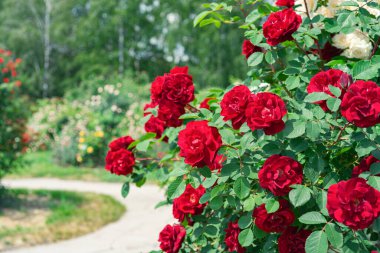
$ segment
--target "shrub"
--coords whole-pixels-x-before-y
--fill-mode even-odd
[[[11,51],[0,49],[0,67],[1,71],[0,76],[1,83],[0,84],[0,178],[4,176],[10,169],[14,168],[20,164],[20,159],[27,146],[30,138],[26,131],[26,126],[28,111],[28,107],[24,98],[20,96],[21,82],[17,80],[17,68],[22,60],[18,58],[13,60]]]
[[[83,87],[79,88],[80,92],[69,92],[66,98],[60,99],[53,99],[43,100],[39,102],[38,108],[29,122],[29,126],[35,134],[32,146],[34,150],[43,148],[52,149],[56,160],[61,164],[96,166],[103,165],[105,155],[107,150],[106,145],[115,137],[123,134],[128,131],[133,133],[137,136],[144,130],[136,123],[143,117],[137,116],[142,114],[141,106],[145,97],[138,94],[138,86],[134,84],[128,79],[116,84],[104,84],[104,80],[100,78],[94,79],[93,85],[89,85],[90,81],[86,81]]]
[[[242,85],[234,85],[225,90],[209,89],[209,100],[200,107],[194,100],[194,85],[186,67],[176,67],[169,73],[155,79],[151,87],[151,101],[145,112],[149,132],[132,143],[109,150],[107,164],[111,173],[128,174],[121,193],[126,197],[131,182],[140,185],[147,172],[158,167],[163,172],[162,181],[167,184],[167,199],[160,204],[173,204],[173,217],[179,220],[177,224],[165,226],[159,236],[160,248],[165,252],[273,252],[288,253],[367,252],[379,250],[380,233],[380,92],[379,81],[380,59],[379,4],[372,2],[347,1],[342,3],[332,0],[323,2],[309,1],[299,2],[278,0],[276,7],[264,1],[221,1],[203,5],[208,9],[197,16],[193,24],[202,26],[210,24],[233,23],[244,29],[247,40],[243,45],[243,52],[250,67],[247,78]],[[171,148],[165,155],[152,158],[148,165],[137,152],[149,150],[152,144],[166,141]],[[116,153],[129,153],[122,157]],[[167,110],[167,103],[173,109]]]

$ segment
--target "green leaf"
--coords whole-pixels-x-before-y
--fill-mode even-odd
[[[319,101],[328,100],[326,99],[331,98],[331,96],[323,92],[314,92],[309,94],[305,97],[304,101],[306,102],[313,103]]]
[[[269,200],[265,205],[265,206],[267,213],[272,213],[276,212],[279,208],[280,206],[278,201],[274,199],[269,199]]]
[[[327,235],[327,237],[329,241],[335,248],[339,248],[342,247],[343,243],[343,235],[339,228],[336,224],[332,223],[328,223],[325,228],[325,231]]]
[[[305,249],[306,253],[327,253],[328,249],[328,242],[326,233],[322,231],[314,231],[314,232],[310,234],[310,235],[307,239],[305,245]]]
[[[173,199],[178,197],[185,191],[186,185],[186,181],[182,178],[184,177],[180,176],[176,179],[168,186],[167,195],[169,199]]]
[[[301,186],[302,187],[298,187],[290,191],[289,196],[290,201],[294,207],[299,207],[303,205],[309,201],[311,197],[311,195],[310,191],[307,187]]]
[[[360,141],[355,149],[355,150],[358,154],[359,157],[365,156],[369,154],[374,150],[376,150],[376,145],[374,143],[367,139],[362,139],[364,140]]]
[[[327,107],[333,112],[335,112],[339,109],[341,102],[342,101],[338,98],[328,98],[326,102],[327,103]]]
[[[320,135],[322,129],[321,128],[320,124],[316,122],[312,121],[308,121],[306,125],[306,133],[309,138],[313,139],[317,139]]]
[[[242,230],[239,234],[238,239],[241,246],[244,247],[250,246],[253,242],[253,238],[254,239],[252,230],[248,228],[249,229]]]
[[[356,79],[369,80],[378,76],[379,72],[380,65],[379,63],[374,61],[375,60],[370,61],[368,60],[364,60],[356,63],[353,68],[353,77]]]
[[[265,54],[265,59],[267,63],[272,64],[276,62],[276,57],[275,52],[271,51],[267,51]]]
[[[327,222],[325,218],[322,214],[318,212],[313,211],[303,214],[300,218],[299,216],[299,221],[304,224],[318,224],[325,223]]]
[[[380,191],[380,177],[376,176],[370,176],[368,180],[368,184],[379,191]]]
[[[252,197],[247,198],[244,202],[243,205],[244,212],[245,211],[252,211],[254,209],[255,205],[255,199]]]
[[[218,197],[213,198],[209,203],[210,208],[214,210],[216,210],[220,209],[223,205],[223,198],[220,196],[216,196]]]
[[[145,152],[148,150],[150,142],[152,141],[150,140],[144,140],[146,141],[139,142],[136,146],[136,148],[138,151]]]
[[[208,192],[206,192],[206,193],[202,195],[199,201],[199,203],[204,204],[208,202],[211,196],[212,195]]]
[[[380,174],[380,162],[375,162],[377,163],[373,163],[370,167],[370,171],[372,175],[376,175]]]
[[[242,177],[239,177],[235,182],[233,186],[233,189],[235,193],[238,197],[238,198],[243,199],[249,195],[250,191],[250,185],[247,179]]]
[[[122,187],[121,192],[123,198],[126,198],[128,196],[130,189],[130,184],[129,182],[125,182]]]
[[[285,81],[286,87],[290,90],[292,90],[298,88],[300,85],[300,78],[297,76],[289,76]]]
[[[329,85],[329,89],[332,94],[336,97],[339,98],[341,95],[341,89],[332,85]]]
[[[238,223],[239,227],[242,229],[244,229],[248,227],[252,222],[252,213],[247,213],[247,214],[239,218]]]
[[[195,28],[205,17],[211,13],[211,11],[204,11],[200,13],[195,17],[193,24]]]
[[[288,138],[290,139],[295,138],[302,136],[305,132],[306,127],[306,123],[304,121],[296,120],[289,120],[291,121],[287,121],[286,124],[285,128],[283,131],[283,135]]]
[[[263,60],[264,56],[265,55],[261,52],[257,52],[253,53],[253,54],[249,56],[247,63],[248,63],[248,66],[252,66],[251,67],[259,65]]]

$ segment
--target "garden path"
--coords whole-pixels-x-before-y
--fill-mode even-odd
[[[59,190],[90,192],[110,195],[122,203],[127,207],[127,211],[117,222],[109,224],[102,228],[92,233],[76,238],[51,244],[37,246],[29,248],[20,249],[4,252],[5,253],[132,253],[147,252],[158,249],[158,243],[157,241],[159,233],[165,225],[174,221],[171,214],[171,208],[167,206],[156,209],[153,208],[159,201],[164,200],[164,192],[158,186],[146,184],[141,188],[131,185],[130,193],[126,199],[121,198],[121,183],[88,182],[51,179],[23,179],[21,180],[4,180],[3,183],[6,187],[15,188]]]

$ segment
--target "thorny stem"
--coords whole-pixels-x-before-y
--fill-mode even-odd
[[[371,54],[370,58],[372,58],[376,52],[379,46],[380,42],[380,37],[379,37],[375,44]]]
[[[343,133],[346,128],[346,127],[350,125],[350,123],[348,123],[342,127],[339,133],[337,139],[331,144],[334,145],[340,140],[340,139]]]
[[[200,110],[194,107],[189,104],[186,104],[185,109],[186,109],[191,112],[194,113],[196,113],[200,111]]]

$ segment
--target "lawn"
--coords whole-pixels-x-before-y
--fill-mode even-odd
[[[114,175],[104,170],[104,168],[92,168],[69,166],[60,166],[56,164],[54,160],[51,152],[46,151],[44,152],[30,153],[26,155],[25,159],[26,163],[23,168],[13,170],[11,174],[6,177],[9,178],[40,178],[38,177],[50,178],[69,179],[73,180],[92,181],[115,182],[124,182],[125,178],[120,176]]]
[[[34,245],[44,243],[49,243],[79,236],[96,230],[108,223],[118,220],[125,211],[125,207],[117,201],[111,197],[104,195],[89,193],[80,193],[61,191],[31,190],[18,189],[9,191],[1,201],[0,214],[0,251],[7,249]]]

